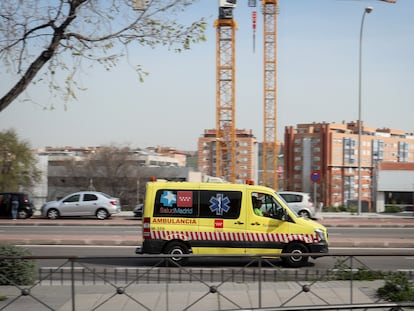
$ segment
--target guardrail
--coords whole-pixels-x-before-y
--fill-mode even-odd
[[[414,301],[394,302],[381,300],[376,294],[378,289],[387,284],[384,278],[396,272],[372,271],[365,262],[366,257],[385,256],[392,263],[392,258],[407,255],[402,253],[384,254],[361,254],[356,255],[348,254],[326,254],[325,257],[335,257],[334,265],[321,270],[304,267],[297,269],[286,269],[280,266],[277,259],[260,256],[211,256],[183,255],[190,258],[190,266],[179,266],[169,262],[170,255],[123,257],[46,256],[0,257],[0,261],[27,260],[60,262],[58,266],[40,268],[34,284],[13,284],[0,270],[0,284],[9,281],[10,285],[0,287],[0,296],[6,296],[6,300],[0,301],[0,310],[24,310],[30,306],[30,311],[45,310],[117,310],[121,311],[142,310],[286,310],[402,310],[406,307],[414,307]],[[128,266],[123,268],[109,263],[119,261],[128,262]],[[224,261],[238,263],[217,268],[217,264]],[[414,274],[410,272],[405,274],[411,285],[414,278]],[[138,260],[145,262],[145,266],[132,267]],[[203,264],[194,265],[193,260]],[[318,254],[303,254],[311,257]],[[207,261],[216,264],[208,266]],[[282,254],[279,257],[292,255]]]

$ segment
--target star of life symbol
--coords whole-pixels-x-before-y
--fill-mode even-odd
[[[211,197],[209,201],[211,204],[209,207],[211,211],[216,213],[216,215],[221,216],[225,211],[226,213],[229,211],[230,207],[228,204],[231,202],[227,196],[225,198],[224,195],[219,193],[215,196],[217,197]]]

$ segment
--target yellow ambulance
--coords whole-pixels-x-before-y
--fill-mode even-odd
[[[320,224],[309,219],[300,217],[286,205],[283,199],[279,197],[273,189],[262,186],[243,184],[217,183],[201,183],[156,181],[147,183],[143,214],[143,244],[136,249],[136,254],[174,254],[171,260],[181,265],[186,264],[189,258],[181,255],[186,254],[254,254],[276,256],[281,253],[295,253],[295,256],[280,256],[286,266],[297,267],[304,265],[308,260],[309,256],[300,256],[304,253],[312,253],[316,259],[319,254],[328,253],[328,236],[327,229]]]

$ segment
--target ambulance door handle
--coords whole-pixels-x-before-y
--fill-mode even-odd
[[[237,221],[233,224],[243,225],[245,223],[243,222]]]

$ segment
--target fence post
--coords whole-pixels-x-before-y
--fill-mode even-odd
[[[72,311],[74,311],[76,310],[75,305],[75,283],[74,266],[74,260],[72,259],[70,259],[71,265],[71,286],[72,304]]]
[[[263,307],[262,306],[262,257],[259,256],[259,263],[258,261],[259,269],[259,276],[258,280],[259,286],[258,290],[259,292],[259,308]]]

